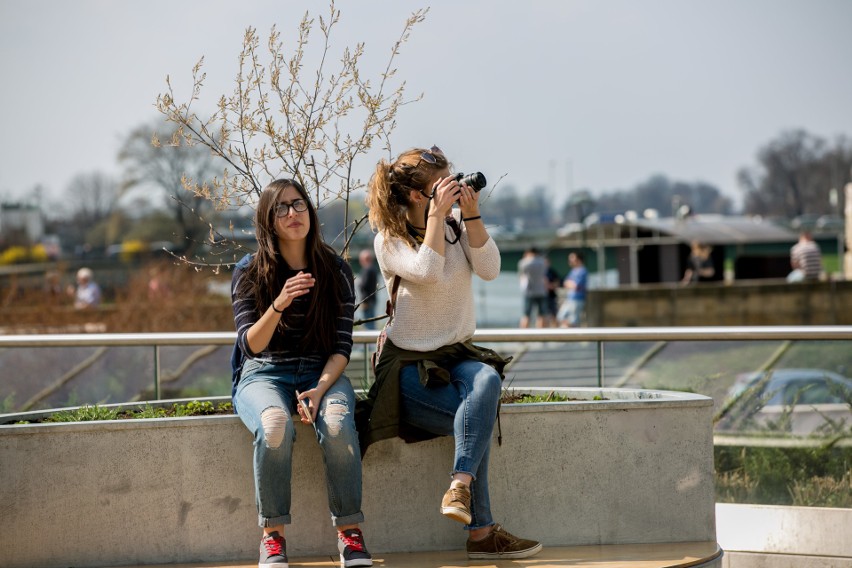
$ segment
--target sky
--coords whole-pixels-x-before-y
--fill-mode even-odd
[[[342,18],[332,39],[331,55],[338,59],[344,48],[365,42],[364,71],[376,79],[407,18],[416,8],[430,8],[425,21],[416,26],[394,64],[410,98],[424,97],[402,109],[391,137],[393,155],[412,147],[440,146],[459,171],[480,171],[523,194],[542,184],[560,202],[580,188],[596,193],[631,188],[658,173],[677,181],[711,183],[739,204],[738,169],[756,164],[756,151],[787,129],[801,129],[828,139],[852,133],[852,2],[845,0],[530,0],[523,2],[463,0],[401,1],[337,1]],[[232,92],[244,30],[254,26],[265,40],[273,23],[287,42],[307,9],[313,16],[328,15],[327,1],[130,0],[0,0],[0,113],[4,132],[0,139],[0,200],[28,199],[39,184],[50,198],[62,201],[74,175],[98,171],[120,178],[121,170],[116,158],[122,140],[133,128],[158,118],[154,104],[170,75],[179,99],[188,97],[192,66],[204,55],[207,78],[197,109],[212,109],[220,95]],[[366,181],[382,153],[373,153],[357,164],[355,174]]]

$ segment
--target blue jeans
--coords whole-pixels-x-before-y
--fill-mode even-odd
[[[401,369],[400,376],[402,421],[437,435],[453,435],[455,439],[455,453],[452,473],[466,473],[474,477],[471,486],[471,523],[464,528],[471,529],[486,527],[494,524],[491,514],[488,484],[488,465],[491,441],[501,390],[501,377],[492,367],[477,361],[460,361],[450,368],[451,384],[434,387],[424,387],[420,382],[416,364],[408,364]]]
[[[295,390],[303,392],[316,387],[325,362],[304,361],[285,364],[263,363],[249,358],[244,365],[234,399],[238,415],[254,437],[254,474],[259,527],[267,527],[290,523],[292,450],[296,434],[291,416],[297,416]],[[361,510],[362,476],[358,436],[354,421],[355,394],[348,378],[343,374],[324,395],[316,418],[317,436],[324,457],[329,508],[334,526],[360,523],[365,519]],[[278,447],[269,447],[260,414],[271,408],[281,408],[286,415],[283,439]]]
[[[582,320],[585,309],[585,300],[577,299],[566,299],[563,304],[557,317],[558,320],[567,322],[572,327],[578,327]]]

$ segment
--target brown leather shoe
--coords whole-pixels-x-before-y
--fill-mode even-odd
[[[492,530],[485,538],[475,541],[468,539],[466,545],[468,559],[516,559],[525,558],[535,555],[542,549],[542,545],[536,541],[517,537],[509,533],[499,524],[495,524]]]
[[[470,510],[471,494],[469,488],[463,484],[454,482],[444,495],[441,504],[441,513],[449,518],[468,525],[471,521],[471,514]]]

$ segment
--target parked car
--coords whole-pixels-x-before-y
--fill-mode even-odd
[[[744,374],[738,377],[728,394],[728,399],[723,414],[716,427],[716,431],[776,431],[802,435],[837,432],[852,427],[852,379],[831,371],[819,369],[799,369],[791,368]]]

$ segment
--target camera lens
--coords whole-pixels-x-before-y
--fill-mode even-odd
[[[462,173],[457,174],[456,179],[459,183],[467,185],[476,192],[478,192],[486,186],[487,182],[485,176],[480,172],[476,172],[466,176]]]

